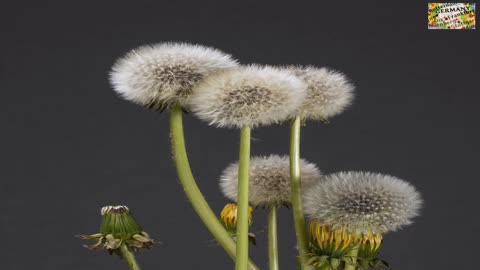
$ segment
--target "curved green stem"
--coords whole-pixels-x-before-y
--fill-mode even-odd
[[[198,215],[207,228],[219,244],[224,248],[228,255],[235,259],[236,253],[235,242],[230,235],[219,221],[217,217],[209,206],[198,187],[191,171],[185,146],[182,117],[182,111],[180,107],[173,107],[170,111],[170,126],[172,150],[173,156],[177,170],[178,177],[187,197]],[[249,262],[249,270],[257,270],[259,269],[253,262]]]
[[[291,198],[294,223],[297,241],[297,247],[299,254],[299,260],[301,265],[301,269],[306,269],[305,260],[308,253],[308,246],[307,235],[305,225],[305,220],[303,212],[302,203],[301,183],[300,168],[300,139],[301,117],[297,115],[292,121],[291,125],[290,142],[290,166],[291,188]]]
[[[346,256],[352,259],[348,261],[345,266],[344,270],[355,270],[356,268],[356,263],[359,250],[359,247],[357,246],[349,251]]]
[[[272,270],[279,270],[278,256],[277,223],[277,207],[274,205],[270,205],[268,211],[268,239],[269,261],[269,269]]]
[[[120,250],[122,254],[123,257],[127,263],[130,270],[140,270],[140,268],[137,263],[133,253],[125,244],[121,244],[120,246]]]
[[[248,238],[248,207],[249,209],[248,200],[249,168],[250,154],[250,141],[251,129],[248,127],[243,127],[240,132],[240,141],[238,183],[238,191],[237,198],[238,210],[237,215],[238,221],[237,225],[236,238],[237,243],[236,247],[237,255],[235,269],[238,270],[247,270],[248,254],[248,247],[249,243]]]

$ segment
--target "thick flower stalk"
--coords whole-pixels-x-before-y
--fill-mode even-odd
[[[291,123],[290,136],[290,143],[289,150],[290,154],[289,161],[290,183],[291,189],[291,199],[293,216],[295,231],[297,242],[297,248],[299,255],[297,259],[298,260],[299,270],[303,270],[308,269],[307,266],[306,260],[308,252],[308,243],[305,225],[305,218],[303,213],[302,200],[302,187],[300,167],[300,133],[301,119],[298,115],[293,118]]]
[[[249,170],[249,201],[251,205],[268,209],[268,223],[269,247],[270,269],[275,270],[279,268],[278,263],[277,217],[277,209],[282,206],[291,207],[291,198],[289,160],[288,156],[271,155],[263,157],[252,157]],[[220,186],[223,193],[227,198],[236,201],[238,192],[238,172],[239,162],[230,165],[224,170],[220,180]],[[308,187],[320,179],[321,174],[317,167],[313,164],[301,159],[300,162],[300,173],[303,178],[304,185]]]
[[[153,45],[142,46],[129,52],[115,63],[110,74],[110,81],[115,91],[122,97],[127,100],[157,111],[162,111],[166,109],[170,110],[170,119],[172,150],[180,181],[189,200],[202,221],[218,242],[233,259],[236,255],[235,243],[217,219],[201,193],[192,175],[186,152],[183,132],[182,111],[189,111],[189,100],[191,96],[193,87],[206,77],[214,73],[237,66],[237,62],[229,55],[215,49],[199,45],[194,45],[183,43],[161,43]],[[257,268],[254,264],[250,263],[251,270]]]
[[[364,172],[341,172],[326,176],[305,192],[304,199],[305,212],[311,218],[310,227],[310,241],[313,255],[311,261],[320,268],[327,264],[332,270],[340,267],[345,270],[366,269],[370,267],[383,267],[387,264],[377,257],[382,241],[382,235],[388,232],[397,230],[402,227],[412,223],[412,219],[418,215],[422,204],[421,196],[412,185],[395,177],[381,174]]]
[[[174,107],[170,113],[170,123],[172,150],[177,169],[177,173],[185,192],[193,207],[205,225],[214,236],[217,241],[231,257],[237,260],[238,258],[235,241],[219,221],[214,213],[211,209],[197,186],[192,174],[189,163],[185,146],[182,119],[182,110],[178,107]],[[252,262],[247,262],[249,269],[254,270],[259,268]]]
[[[236,270],[245,270],[248,253],[248,207],[249,181],[250,143],[251,127],[263,126],[284,121],[294,114],[302,103],[305,95],[305,86],[303,82],[288,72],[269,67],[247,66],[222,71],[208,77],[193,89],[190,105],[193,112],[200,118],[210,123],[222,127],[233,127],[240,128],[240,144],[238,174],[238,200],[237,253]]]
[[[302,180],[299,173],[300,151],[300,131],[302,123],[307,119],[327,121],[326,119],[342,112],[353,101],[353,86],[343,74],[326,68],[292,66],[285,69],[303,80],[307,87],[306,96],[303,103],[291,121],[290,142],[290,165],[293,215],[299,253],[299,258],[301,269],[306,265],[305,259],[307,255],[308,249],[307,237],[301,197],[302,191]]]
[[[149,236],[135,220],[127,207],[122,205],[117,206],[106,206],[101,209],[102,220],[99,233],[91,235],[79,235],[80,239],[95,240],[97,244],[91,245],[85,245],[88,249],[95,250],[107,250],[110,254],[114,253],[126,260],[131,270],[140,270],[133,253],[145,248],[148,249],[156,242],[152,239]]]

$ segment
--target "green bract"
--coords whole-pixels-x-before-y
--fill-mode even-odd
[[[120,206],[107,206],[102,208],[101,212],[102,216],[102,220],[99,233],[90,235],[80,235],[79,238],[90,240],[96,240],[97,242],[93,245],[85,245],[85,247],[94,250],[108,250],[111,254],[115,253],[121,257],[121,254],[119,249],[122,244],[125,244],[131,251],[137,251],[143,248],[150,248],[155,242],[141,227],[136,221],[131,214],[128,207],[119,205]]]

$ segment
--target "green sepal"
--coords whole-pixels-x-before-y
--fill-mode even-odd
[[[331,268],[335,270],[338,269],[341,263],[341,260],[337,258],[331,258],[330,260],[330,264]]]
[[[380,259],[375,259],[369,263],[372,268],[379,269],[390,269],[388,262],[385,261]]]
[[[84,247],[93,250],[106,250],[111,254],[115,253],[121,257],[120,247],[123,243],[130,251],[137,251],[143,248],[149,249],[150,247],[158,242],[154,241],[147,233],[143,231],[141,227],[135,220],[129,211],[128,207],[124,206],[107,206],[101,209],[102,217],[102,221],[100,227],[100,233],[89,235],[78,235],[79,238],[89,240],[96,240],[97,242],[93,245],[84,245]]]
[[[365,260],[358,259],[357,262],[357,266],[358,266],[357,268],[361,270],[368,270],[370,267],[370,262]]]
[[[367,270],[372,268],[377,269],[391,269],[389,266],[388,262],[385,261],[378,258],[372,258],[368,259],[362,258],[358,258],[357,263],[357,268],[360,270]]]

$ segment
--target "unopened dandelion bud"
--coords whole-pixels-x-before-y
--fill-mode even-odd
[[[309,257],[312,266],[320,268],[326,264],[330,265],[331,269],[336,269],[354,261],[348,254],[352,249],[359,249],[358,260],[357,259],[359,265],[364,264],[364,261],[368,261],[367,264],[378,260],[377,257],[382,241],[382,235],[370,232],[357,234],[342,228],[333,229],[333,227],[329,225],[324,225],[315,220],[311,220],[309,223],[309,237],[311,253]]]
[[[222,223],[228,231],[235,232],[237,224],[237,212],[238,208],[236,204],[234,203],[228,203],[222,210],[220,215],[220,219]],[[250,227],[252,223],[252,211],[253,211],[252,207],[249,207],[248,212],[248,223]]]
[[[92,235],[78,235],[82,239],[93,240],[98,241],[93,245],[85,245],[85,247],[94,250],[105,250],[120,255],[119,247],[124,243],[130,250],[135,251],[145,248],[149,249],[152,245],[156,243],[142,228],[136,221],[130,212],[128,207],[121,205],[116,206],[106,206],[101,209],[102,221],[100,227],[100,232]]]
[[[220,216],[220,220],[221,222],[230,234],[235,238],[236,234],[237,224],[238,219],[237,218],[237,212],[238,208],[236,204],[234,203],[228,203],[223,209],[221,212]],[[253,211],[252,207],[248,207],[248,223],[249,227],[251,226],[253,221],[252,216],[252,211]],[[256,239],[254,234],[253,233],[249,233],[249,240],[252,244],[256,245]]]

